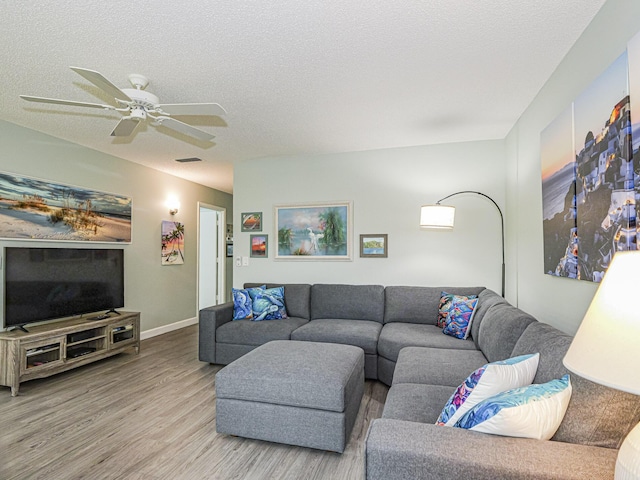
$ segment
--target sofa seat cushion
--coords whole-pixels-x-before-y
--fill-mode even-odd
[[[404,383],[413,383],[429,385],[438,385],[451,387],[450,394],[474,371],[486,364],[487,360],[479,350],[460,350],[418,347],[406,347],[400,352],[394,373],[392,385]],[[441,410],[448,399],[440,405]]]
[[[324,319],[322,320],[313,320],[292,332],[291,338],[293,340],[330,343],[353,345],[362,348],[366,354],[376,355],[379,335],[382,328],[382,324],[375,321],[337,319]]]
[[[452,387],[436,385],[430,385],[412,384],[409,383],[405,384],[397,384],[392,386],[388,393],[382,416],[384,418],[432,424],[436,421],[442,409],[454,391]]]
[[[470,339],[464,340],[459,339],[443,334],[442,329],[432,325],[393,322],[393,323],[384,324],[378,343],[378,353],[388,360],[397,361],[398,356],[401,349],[408,346],[415,346],[447,349],[476,350],[474,342]]]
[[[290,340],[292,332],[304,324],[309,323],[307,319],[296,317],[290,317],[285,319],[269,320],[261,321],[257,322],[249,320],[238,320],[226,323],[219,327],[216,331],[216,342],[223,343],[241,345],[252,345],[257,346],[275,340]]]

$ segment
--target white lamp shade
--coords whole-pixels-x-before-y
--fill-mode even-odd
[[[640,293],[638,282],[640,275],[640,251],[627,251],[616,253],[591,303],[563,361],[564,365],[570,370],[583,377],[600,384],[635,394],[640,394],[640,305],[638,301]]]
[[[437,205],[423,205],[421,208],[420,223],[420,227],[425,228],[432,228],[451,229],[454,227],[455,207],[452,206],[436,204]]]

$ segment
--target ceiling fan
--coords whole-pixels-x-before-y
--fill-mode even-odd
[[[145,76],[138,74],[131,74],[127,77],[134,88],[119,88],[97,71],[76,67],[69,67],[74,71],[109,95],[113,97],[118,107],[110,105],[65,100],[24,95],[19,96],[26,101],[113,110],[120,112],[123,117],[112,131],[110,136],[121,137],[127,137],[131,135],[139,124],[150,119],[156,124],[203,141],[211,141],[215,136],[178,120],[172,116],[190,115],[201,116],[218,116],[226,114],[224,108],[215,103],[194,103],[160,104],[158,97],[144,90],[149,82]]]

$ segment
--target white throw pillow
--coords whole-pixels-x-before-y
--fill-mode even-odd
[[[565,375],[561,379],[553,380],[544,384],[535,384],[525,387],[507,391],[485,400],[466,413],[454,426],[489,434],[545,440],[551,439],[559,427],[563,419],[570,400],[572,390],[569,375]]]
[[[456,390],[448,401],[436,422],[437,425],[453,426],[462,416],[482,401],[504,391],[526,386],[531,384],[535,376],[539,361],[539,353],[535,353],[516,357],[502,361],[495,362],[487,364],[473,372]]]

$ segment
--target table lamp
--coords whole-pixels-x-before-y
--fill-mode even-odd
[[[626,251],[616,253],[591,303],[563,361],[568,369],[589,380],[616,389],[640,396],[640,308],[638,304],[640,268],[640,251]],[[640,479],[640,423],[627,436],[619,451],[615,471],[615,480]]]

